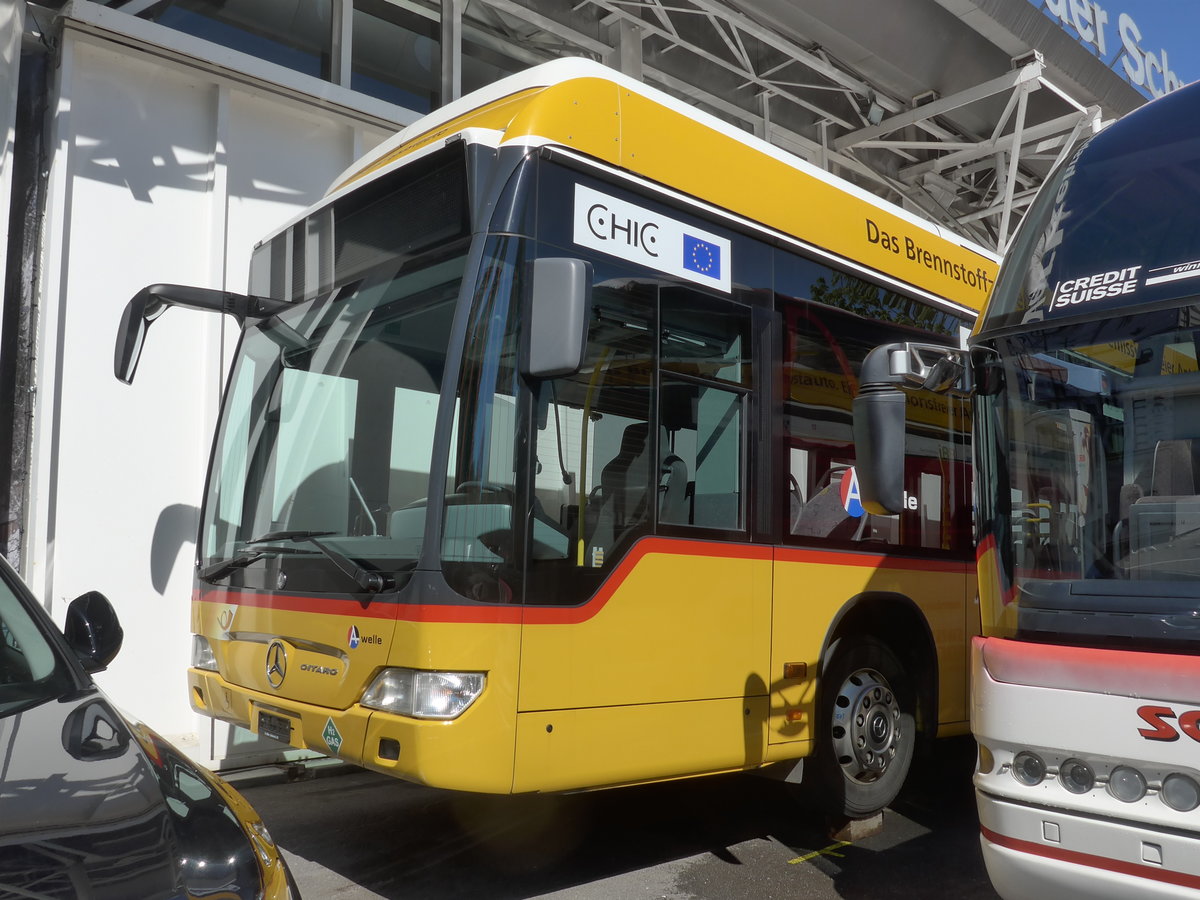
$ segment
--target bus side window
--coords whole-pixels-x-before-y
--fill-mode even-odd
[[[596,283],[584,365],[578,373],[544,381],[540,387],[534,483],[536,504],[569,537],[568,566],[589,570],[608,569],[636,536],[649,531],[656,472],[651,459],[655,442],[650,419],[654,364],[652,339],[653,287],[627,279],[611,279]],[[563,586],[561,594],[572,594]]]
[[[959,397],[926,391],[908,391],[905,473],[906,510],[895,516],[872,515],[864,510],[858,497],[853,436],[852,400],[858,388],[858,373],[867,352],[878,344],[901,339],[950,342],[956,339],[958,323],[915,300],[813,262],[788,256],[781,257],[777,281],[796,293],[792,297],[777,293],[777,304],[783,316],[783,414],[787,452],[779,502],[786,513],[784,533],[800,540],[864,541],[893,546],[961,552],[970,550],[969,458],[968,411]]]
[[[649,516],[648,502],[650,493],[650,460],[651,446],[649,422],[635,422],[623,428],[618,452],[600,470],[599,485],[591,494],[596,515],[588,542],[596,551],[605,552],[621,544],[626,533],[643,523]]]
[[[746,485],[748,476],[746,431],[752,376],[749,307],[718,300],[686,287],[663,288],[661,306],[659,419],[660,425],[659,474],[659,522],[668,525],[687,525],[737,532],[746,528]]]
[[[851,430],[851,401],[856,385],[856,371],[866,351],[833,330],[836,317],[812,304],[793,302],[784,305],[785,335],[784,360],[784,421],[788,437],[787,532],[796,536],[846,540],[860,539],[867,535],[868,516],[843,497],[843,480],[853,477],[854,451]],[[852,493],[846,485],[847,499]]]

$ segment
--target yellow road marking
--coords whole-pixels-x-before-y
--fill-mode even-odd
[[[851,842],[844,841],[840,841],[825,848],[788,861],[791,864],[797,864],[809,861],[820,856],[830,856],[842,858],[845,854],[834,852],[843,847],[849,846]]]

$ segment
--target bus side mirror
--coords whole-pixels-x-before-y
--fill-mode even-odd
[[[857,473],[861,502],[869,513],[880,515],[900,514],[904,507],[904,479],[906,396],[896,387],[877,385],[864,385],[853,401],[853,432],[856,456],[855,467]]]
[[[154,284],[141,289],[126,305],[119,325],[114,356],[114,375],[123,382],[130,385],[134,377],[149,325],[170,306],[180,306],[205,311],[224,313],[234,316],[241,327],[248,318],[266,318],[290,306],[288,302],[239,294],[221,290],[170,284]]]
[[[579,372],[583,364],[592,298],[592,268],[590,263],[576,258],[539,258],[532,262],[528,300],[525,312],[527,325],[521,355],[521,370],[524,375],[534,378],[550,378]]]

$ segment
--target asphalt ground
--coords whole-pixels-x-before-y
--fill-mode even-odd
[[[932,758],[921,763],[893,807],[886,811],[881,832],[849,843],[832,839],[826,822],[805,808],[788,786],[755,775],[720,776],[567,796],[498,798],[431,790],[348,767],[293,781],[277,778],[237,785],[259,811],[287,859],[305,900],[353,900],[413,898],[569,898],[573,900],[719,900],[789,898],[996,898],[983,869],[970,773],[975,753],[972,741],[942,741]]]

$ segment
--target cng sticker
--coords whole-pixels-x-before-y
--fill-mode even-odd
[[[848,467],[841,476],[840,490],[841,502],[847,514],[851,517],[858,518],[866,514],[860,498],[859,484],[855,467]]]
[[[327,721],[322,733],[322,736],[329,748],[336,757],[344,740],[331,717]]]

